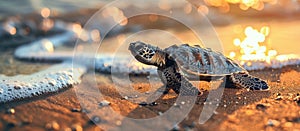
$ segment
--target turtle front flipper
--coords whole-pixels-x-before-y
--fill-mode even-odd
[[[268,90],[269,88],[267,83],[263,80],[257,77],[251,76],[251,75],[247,73],[240,72],[238,73],[233,73],[230,77],[231,81],[238,86],[245,88],[248,88],[254,90]]]
[[[181,94],[186,96],[189,95],[189,96],[196,95],[200,95],[203,93],[201,92],[189,82],[187,78],[180,74],[178,69],[177,68],[175,64],[165,68],[161,68],[157,69],[161,71],[162,72],[160,76],[161,76],[161,80],[162,80],[166,87],[164,92],[162,93],[164,94],[168,93],[171,88],[176,94],[182,93]]]
[[[163,97],[167,94],[168,94],[171,89],[177,94],[181,93],[182,95],[187,96],[191,96],[202,95],[202,92],[201,92],[195,87],[184,77],[177,71],[175,65],[171,65],[170,67],[165,68],[159,67],[157,71],[158,73],[159,78],[160,78],[164,85],[157,89],[147,100],[148,103],[153,102],[161,97]]]
[[[198,90],[199,89],[195,87],[183,76],[181,76],[181,82],[177,84],[174,88],[173,86],[173,90],[178,94],[180,93],[181,94],[184,96],[193,96],[197,95],[199,96],[203,94],[202,92]]]

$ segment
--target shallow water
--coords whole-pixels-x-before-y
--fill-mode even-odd
[[[13,49],[7,49],[5,50],[1,50],[0,57],[0,74],[3,74],[9,76],[13,76],[21,74],[30,74],[43,70],[47,68],[52,64],[48,63],[39,63],[35,62],[21,61],[14,58],[13,53]]]
[[[10,16],[20,14],[29,14],[35,12],[39,12],[42,8],[47,7],[62,13],[63,12],[69,12],[83,8],[94,8],[98,6],[104,4],[102,3],[107,3],[106,1],[92,0],[91,0],[88,2],[87,2],[83,0],[78,0],[74,1],[70,0],[57,0],[45,1],[25,0],[20,1],[18,0],[11,0],[9,1],[0,1],[0,19],[4,17],[5,16]]]

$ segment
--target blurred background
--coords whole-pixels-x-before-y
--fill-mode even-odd
[[[190,19],[188,20],[193,26],[193,28],[205,28],[203,24],[193,19],[207,17],[214,28],[222,43],[224,54],[229,57],[238,61],[243,65],[248,66],[252,65],[251,61],[260,61],[270,65],[279,61],[285,61],[298,58],[299,52],[297,47],[299,24],[299,6],[300,1],[296,0],[186,0],[178,0],[174,1],[162,0],[154,0],[150,1],[142,0],[132,0],[133,4],[124,2],[119,4],[122,9],[117,7],[109,8],[102,12],[102,17],[110,17],[88,25],[99,30],[85,30],[84,26],[87,21],[91,19],[93,15],[97,15],[97,11],[108,4],[114,1],[106,0],[91,0],[87,2],[83,0],[72,1],[70,0],[63,0],[41,1],[27,0],[21,1],[14,0],[10,1],[0,1],[0,18],[1,22],[0,33],[0,46],[6,49],[28,43],[41,38],[57,34],[63,30],[54,29],[55,25],[59,25],[59,23],[67,23],[83,42],[91,41],[100,43],[98,38],[109,38],[108,42],[104,41],[104,52],[117,47],[110,45],[113,43],[120,46],[129,36],[139,31],[147,29],[161,29],[177,35],[183,43],[200,44],[198,39],[196,39],[192,31],[176,21],[157,15],[145,15],[129,18],[125,16],[132,11],[137,10],[154,10],[169,11],[184,19]],[[103,36],[103,25],[110,23],[117,23],[118,25],[105,36]],[[160,43],[169,42],[175,44],[181,44],[172,41],[172,37],[168,37]],[[148,33],[148,39],[155,39],[158,35]],[[117,42],[111,42],[114,40],[111,36],[115,38]],[[198,15],[199,11],[204,16]],[[62,24],[59,26],[67,26]],[[159,42],[153,43],[158,44]]]

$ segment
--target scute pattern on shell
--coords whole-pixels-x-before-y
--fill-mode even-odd
[[[208,48],[203,48],[199,46],[190,46],[186,44],[184,44],[179,46],[175,45],[169,47],[163,50],[168,54],[174,59],[185,76],[189,77],[210,76],[220,76],[229,75],[233,73],[240,72],[247,72],[246,70],[232,60],[226,57],[222,54],[220,52],[216,52]]]

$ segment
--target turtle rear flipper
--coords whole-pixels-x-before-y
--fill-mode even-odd
[[[245,73],[239,72],[241,73],[233,73],[230,77],[233,83],[244,88],[248,88],[254,90],[267,90],[269,89],[268,85],[265,81],[261,79],[250,75],[251,74]]]

